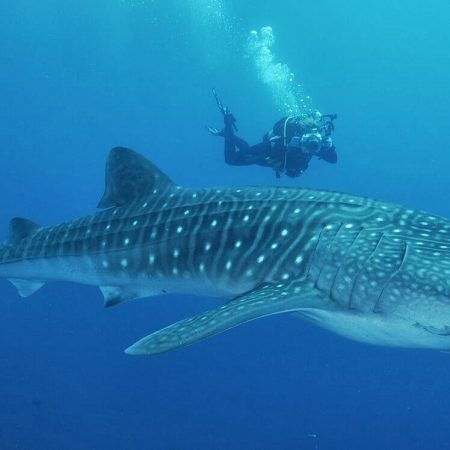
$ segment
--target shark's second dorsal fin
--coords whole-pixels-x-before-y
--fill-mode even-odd
[[[130,149],[122,147],[116,147],[111,150],[106,164],[105,183],[105,191],[98,205],[99,208],[117,207],[128,204],[137,199],[141,198],[154,192],[159,195],[166,193],[176,186],[167,176],[148,160],[141,155]]]
[[[41,227],[33,221],[23,218],[14,218],[10,221],[9,228],[9,234],[7,239],[6,244],[11,245],[15,245],[19,243],[23,239],[31,236]]]

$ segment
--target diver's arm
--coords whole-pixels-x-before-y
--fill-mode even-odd
[[[321,147],[323,148],[317,153],[318,158],[326,161],[330,163],[336,163],[337,161],[337,155],[334,144],[330,147],[326,148]]]
[[[285,168],[285,172],[287,176],[292,177],[297,177],[301,175],[308,167],[311,156],[298,151],[289,151],[286,153]]]

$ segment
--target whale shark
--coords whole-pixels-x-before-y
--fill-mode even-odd
[[[249,321],[275,314],[292,314],[345,337],[364,343],[397,347],[450,350],[450,220],[431,214],[355,195],[293,187],[242,187],[190,188],[177,185],[151,162],[131,149],[118,147],[111,150],[106,165],[105,191],[94,214],[46,228],[24,218],[11,219],[8,239],[0,250],[0,277],[10,279],[21,296],[30,296],[48,281],[61,280],[100,286],[106,307],[128,300],[171,293],[215,297],[221,300],[218,307],[175,323],[145,336],[125,350],[127,354],[144,355],[157,354],[186,346]]]

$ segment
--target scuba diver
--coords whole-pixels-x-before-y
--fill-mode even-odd
[[[244,140],[235,135],[237,131],[236,120],[228,108],[224,107],[214,88],[213,93],[218,107],[224,117],[224,128],[220,130],[213,127],[206,127],[211,134],[223,137],[225,142],[224,147],[225,162],[230,165],[258,165],[273,168],[278,179],[283,172],[290,177],[298,177],[307,169],[311,158],[315,156],[330,163],[337,163],[337,155],[331,137],[334,127],[333,121],[337,118],[337,114],[329,115],[323,115],[317,111],[313,113],[284,117],[274,124],[273,128],[264,135],[261,143],[251,146]]]

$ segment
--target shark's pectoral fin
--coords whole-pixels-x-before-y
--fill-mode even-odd
[[[18,292],[21,297],[27,297],[31,295],[41,288],[45,283],[43,282],[31,281],[27,280],[10,278],[9,280],[16,288]]]
[[[126,353],[135,355],[156,354],[165,352],[192,344],[198,341],[227,330],[241,324],[258,318],[275,314],[295,312],[305,307],[311,307],[324,301],[322,295],[311,286],[305,283],[297,284],[267,284],[236,298],[217,308],[206,312],[197,316],[180,321],[145,337],[126,349]]]
[[[104,306],[109,307],[114,306],[124,301],[131,300],[140,296],[136,293],[121,287],[113,286],[100,286],[100,289],[104,297]]]

